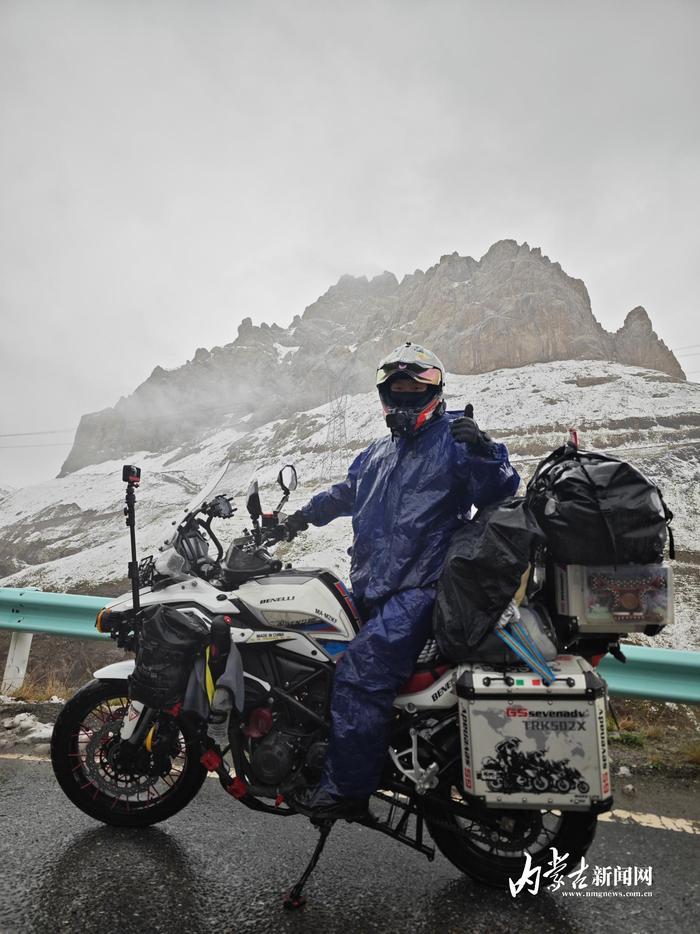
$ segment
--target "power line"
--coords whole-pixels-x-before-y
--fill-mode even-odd
[[[54,434],[75,433],[76,427],[62,429],[48,429],[9,433],[0,433],[0,438],[28,437],[50,435]],[[176,419],[179,415],[175,413],[163,414],[144,417],[129,417],[125,419],[125,424],[131,424],[157,421],[161,420]],[[0,446],[0,449],[5,449],[25,447],[67,446],[73,442],[55,442],[57,443]],[[680,354],[679,351],[700,348],[700,344],[692,344],[677,348],[672,348],[673,352],[680,356],[700,356],[700,350],[695,353],[688,353]],[[221,407],[208,407],[206,411],[210,414],[226,414],[234,416],[230,405]],[[197,414],[195,409],[189,414]],[[700,371],[687,371],[694,374]]]
[[[11,433],[0,433],[0,438],[11,437],[17,437],[41,435],[67,433],[74,433],[75,427],[70,429],[60,429],[46,430],[30,431]]]
[[[70,442],[49,442],[41,444],[28,444],[6,445],[0,445],[0,451],[3,450],[23,448],[43,448],[57,446],[67,447],[72,446],[73,442],[69,441]]]

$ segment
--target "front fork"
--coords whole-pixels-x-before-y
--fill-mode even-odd
[[[122,742],[137,748],[144,743],[149,731],[157,716],[157,711],[147,707],[139,701],[131,700],[120,730],[120,738]]]

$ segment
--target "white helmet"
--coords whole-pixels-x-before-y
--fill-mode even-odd
[[[394,350],[378,364],[376,381],[387,424],[395,435],[401,434],[410,435],[416,433],[433,415],[441,415],[445,408],[442,396],[444,381],[444,367],[436,355],[420,345],[407,342]],[[429,390],[419,393],[392,393],[391,384],[394,377],[405,377],[427,386]]]

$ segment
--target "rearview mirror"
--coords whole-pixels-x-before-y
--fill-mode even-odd
[[[262,509],[260,499],[257,479],[253,479],[250,484],[247,493],[246,504],[249,514],[254,521],[258,520],[262,514]]]
[[[297,475],[295,467],[292,465],[285,465],[280,471],[277,477],[277,482],[285,494],[288,494],[297,488]]]

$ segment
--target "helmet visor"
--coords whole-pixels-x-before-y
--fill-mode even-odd
[[[416,363],[408,363],[399,362],[383,365],[377,371],[376,383],[378,387],[382,385],[389,379],[396,374],[400,374],[426,385],[439,386],[442,384],[443,376],[442,371],[436,367],[431,367],[427,368]]]

